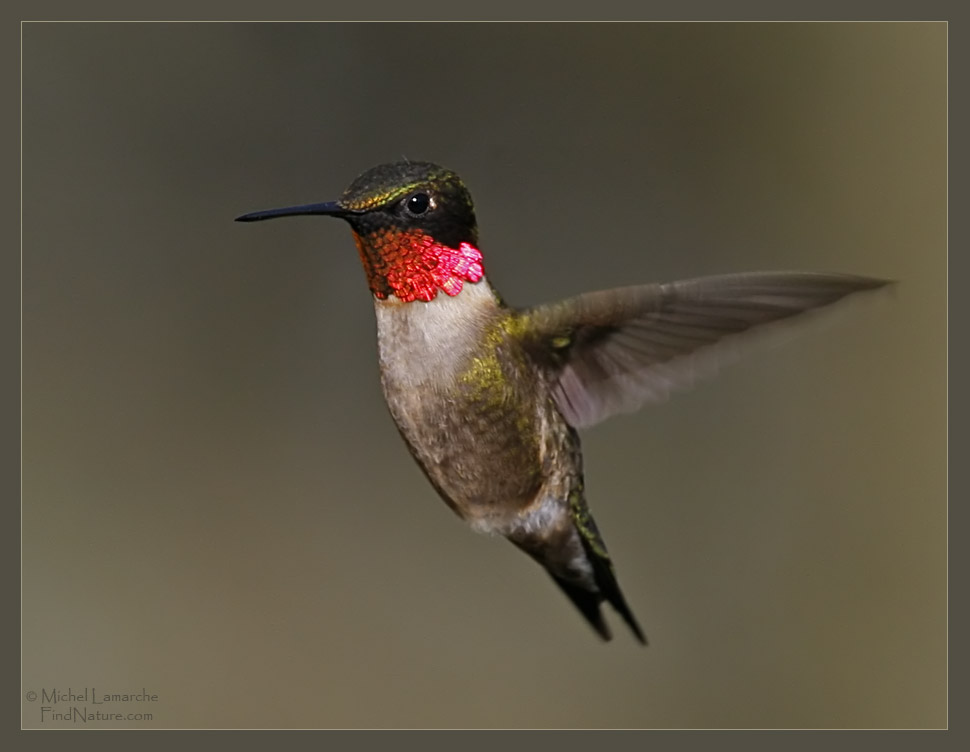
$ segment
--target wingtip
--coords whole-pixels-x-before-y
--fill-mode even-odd
[[[860,277],[859,280],[864,283],[863,285],[863,289],[877,289],[885,287],[894,287],[901,283],[899,280],[867,277]]]

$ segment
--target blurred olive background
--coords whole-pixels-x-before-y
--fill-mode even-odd
[[[88,724],[115,727],[923,727],[946,725],[946,30],[943,24],[342,25],[338,24],[27,24],[23,40],[23,688],[156,693],[150,721]],[[614,642],[603,645],[541,570],[508,543],[473,534],[441,503],[407,453],[383,405],[376,362],[372,304],[348,229],[342,222],[310,217],[250,226],[232,223],[244,211],[336,198],[359,171],[403,157],[441,162],[463,175],[476,200],[488,276],[511,304],[526,305],[601,287],[753,269],[833,270],[897,279],[896,289],[849,304],[783,346],[759,350],[690,393],[585,432],[587,491],[629,599],[652,643],[640,649],[613,612]],[[40,720],[40,702],[23,702],[25,727],[68,726]]]

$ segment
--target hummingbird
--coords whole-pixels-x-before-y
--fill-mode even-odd
[[[607,601],[642,645],[648,642],[618,584],[613,562],[586,501],[579,430],[656,401],[716,370],[739,343],[767,325],[834,303],[847,295],[887,284],[884,280],[842,274],[797,272],[759,272],[721,275],[590,292],[549,304],[517,309],[504,302],[485,276],[472,197],[458,174],[429,162],[404,161],[372,167],[354,180],[338,200],[248,213],[236,219],[245,222],[304,215],[334,216],[349,223],[374,301],[381,382],[388,409],[411,453],[443,501],[475,530],[504,537],[541,565],[604,641],[612,637],[601,607]]]

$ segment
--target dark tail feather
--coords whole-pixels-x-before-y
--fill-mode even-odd
[[[588,560],[592,566],[594,578],[599,591],[595,596],[601,601],[605,598],[622,617],[641,644],[646,645],[647,641],[643,632],[631,610],[627,604],[616,579],[611,562],[606,553],[604,545],[592,517],[586,512],[583,527],[579,529],[581,541]],[[590,541],[591,537],[595,538],[602,553],[596,550]],[[597,615],[599,610],[597,606]]]
[[[584,537],[583,544],[587,551],[588,558],[592,565],[595,579],[600,592],[594,596],[601,600],[605,598],[618,613],[627,624],[640,643],[644,645],[648,644],[646,637],[631,610],[627,604],[618,584],[609,559],[605,559],[591,550]],[[602,615],[598,616],[602,622]],[[597,615],[600,609],[597,607]]]
[[[612,635],[601,610],[601,604],[605,599],[618,612],[641,644],[646,645],[647,640],[635,617],[627,604],[618,584],[608,555],[591,516],[584,508],[583,525],[570,528],[565,534],[578,536],[591,569],[596,589],[590,589],[593,583],[586,587],[579,585],[575,581],[557,576],[547,557],[550,547],[546,541],[537,541],[536,537],[509,538],[509,540],[541,565],[604,641],[611,641]],[[589,539],[594,538],[595,546]]]
[[[648,645],[646,637],[621,592],[610,562],[591,551],[587,551],[589,560],[592,565],[595,580],[599,591],[593,592],[552,575],[552,578],[582,614],[603,640],[608,641],[613,638],[599,605],[605,600],[618,612],[641,644]]]
[[[612,634],[604,618],[600,607],[603,597],[600,593],[593,592],[561,579],[553,575],[552,579],[562,590],[582,614],[593,628],[605,642],[612,639]]]

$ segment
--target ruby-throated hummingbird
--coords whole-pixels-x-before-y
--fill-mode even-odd
[[[758,327],[833,303],[852,292],[884,286],[881,280],[837,274],[766,272],[714,276],[663,284],[647,284],[585,294],[555,303],[519,310],[505,304],[486,279],[471,196],[458,175],[433,163],[403,162],[378,166],[362,173],[336,201],[245,214],[237,221],[254,221],[293,215],[327,215],[349,222],[375,303],[381,380],[389,410],[416,461],[449,507],[478,531],[501,534],[541,564],[604,640],[611,636],[599,606],[606,599],[643,644],[646,640],[618,585],[608,552],[586,503],[578,429],[667,396],[669,390],[689,386],[702,371],[712,371],[733,343]]]

